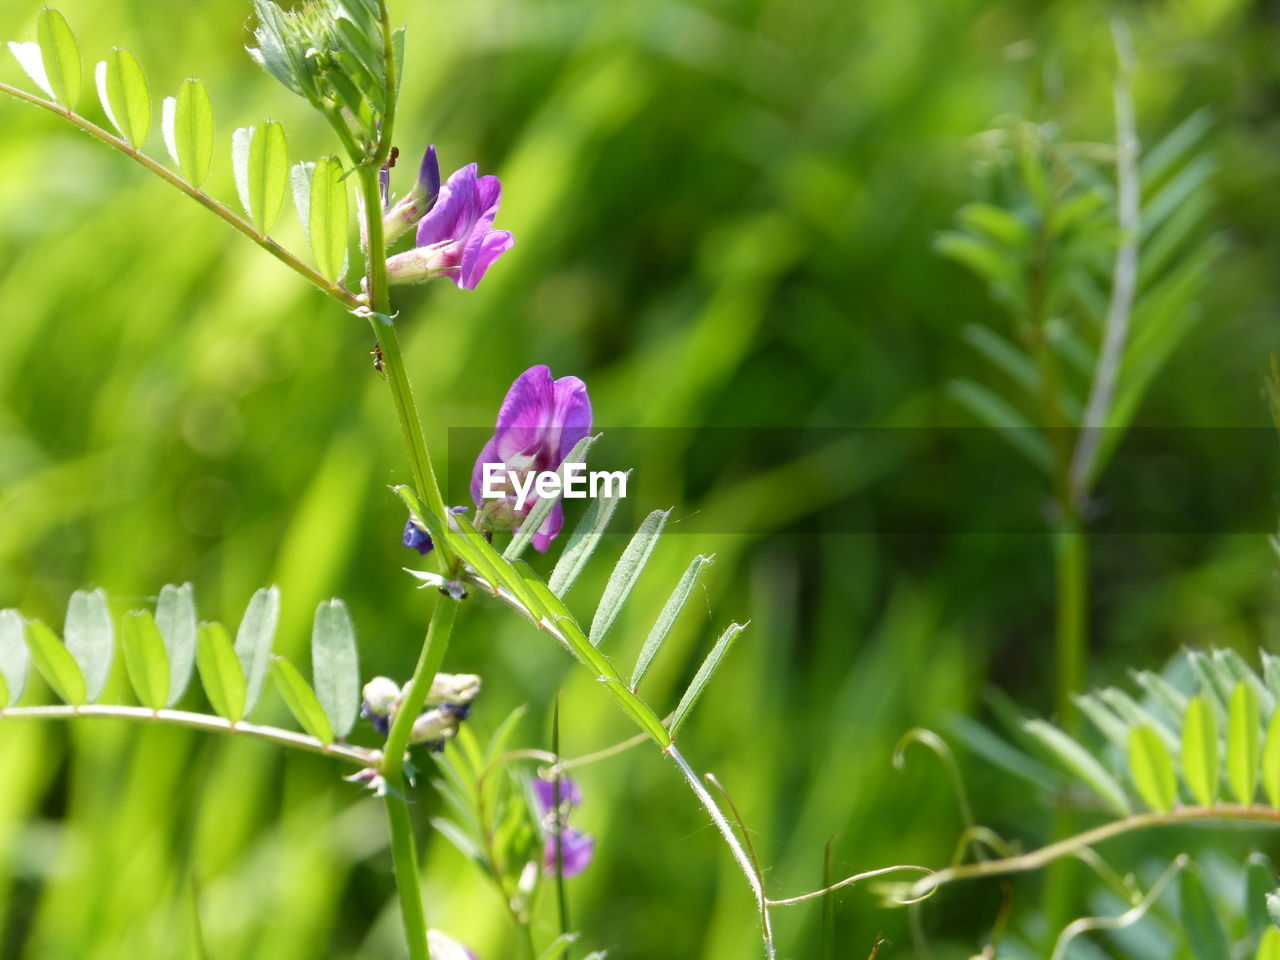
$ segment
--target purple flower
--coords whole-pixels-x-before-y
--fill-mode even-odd
[[[543,815],[551,813],[562,807],[575,808],[581,804],[581,791],[576,781],[563,776],[558,783],[554,780],[537,779],[531,782],[535,797]],[[558,803],[557,800],[557,785],[558,787]]]
[[[557,855],[561,858],[561,874],[566,877],[576,876],[584,872],[592,860],[594,851],[594,838],[571,827],[565,827],[558,833],[550,833],[545,840],[543,869],[547,875],[556,875]]]
[[[581,804],[580,787],[571,779],[562,777],[558,781],[539,778],[531,783],[535,801],[540,809],[545,837],[542,869],[549,875],[556,874],[557,858],[561,859],[561,869],[564,876],[576,876],[587,868],[594,854],[594,838],[567,825],[567,819],[572,810]]]
[[[514,237],[507,231],[493,229],[493,222],[500,202],[501,186],[497,176],[477,176],[477,165],[472,163],[453,173],[418,221],[415,248],[390,257],[387,264],[391,283],[421,282],[439,276],[448,276],[460,289],[474,289],[497,258],[514,245]],[[429,150],[415,191],[423,191],[423,205],[431,192],[432,172],[435,168],[434,152]],[[418,212],[416,202],[411,214]]]
[[[427,531],[418,526],[412,516],[407,519],[402,536],[402,542],[405,547],[416,550],[419,554],[425,556],[434,549],[433,539]],[[469,508],[462,506],[449,507],[449,514],[458,515],[466,513]]]
[[[591,432],[592,412],[585,384],[578,377],[565,377],[555,381],[545,364],[526,369],[514,382],[500,408],[494,435],[484,446],[473,468],[471,490],[479,522],[493,529],[515,530],[536,504],[538,497],[525,497],[523,504],[514,489],[513,478],[519,483],[530,482],[532,474],[556,470],[576,444]],[[563,525],[563,509],[558,502],[531,539],[535,549],[544,553]],[[491,494],[500,490],[499,495],[485,497],[486,487]]]

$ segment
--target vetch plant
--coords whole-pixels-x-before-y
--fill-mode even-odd
[[[668,759],[727,847],[758,914],[762,955],[776,957],[773,912],[875,878],[913,874],[886,891],[918,917],[924,901],[961,881],[1023,873],[1076,857],[1089,865],[1124,908],[1040,931],[1039,946],[1057,960],[1095,931],[1125,929],[1166,908],[1164,893],[1178,885],[1177,921],[1196,960],[1248,953],[1267,960],[1280,956],[1280,932],[1258,919],[1276,879],[1259,857],[1245,863],[1247,926],[1226,928],[1188,855],[1175,856],[1150,880],[1112,870],[1093,847],[1148,828],[1213,823],[1280,824],[1280,666],[1268,655],[1260,673],[1233,653],[1188,654],[1180,672],[1138,674],[1142,699],[1114,688],[1082,695],[1086,569],[1085,530],[1097,478],[1155,373],[1194,320],[1194,298],[1218,248],[1195,240],[1210,165],[1195,151],[1207,128],[1199,115],[1140,157],[1128,84],[1132,65],[1122,32],[1113,189],[1094,161],[1043,127],[1020,124],[988,138],[1000,202],[970,205],[938,246],[986,278],[1011,320],[1008,332],[975,326],[964,336],[1003,375],[1000,389],[969,382],[952,385],[954,396],[1011,438],[1049,481],[1058,570],[1059,724],[1017,717],[1009,741],[966,727],[969,745],[1030,780],[1094,825],[1027,852],[975,820],[956,761],[941,736],[917,729],[903,740],[932,748],[954,780],[966,830],[952,862],[937,869],[903,863],[832,879],[829,864],[821,889],[785,898],[768,895],[769,874],[729,793],[711,774],[699,774],[680,749],[681,732],[747,624],[725,625],[680,696],[657,702],[645,680],[713,557],[693,556],[624,669],[618,623],[671,517],[670,509],[645,515],[591,602],[566,599],[599,548],[627,488],[627,473],[606,473],[577,525],[566,537],[563,505],[597,437],[587,383],[541,363],[518,374],[498,408],[492,437],[476,453],[468,505],[446,505],[400,347],[392,286],[441,279],[473,292],[515,243],[497,223],[502,184],[470,162],[443,180],[431,145],[397,197],[397,91],[415,48],[391,22],[385,0],[317,0],[288,9],[256,0],[253,59],[315,110],[335,136],[335,154],[299,161],[280,122],[264,120],[235,129],[229,143],[238,209],[203,192],[218,151],[212,98],[198,79],[161,100],[158,129],[169,164],[145,152],[156,129],[153,95],[140,62],[117,48],[88,71],[67,21],[53,9],[40,13],[36,41],[9,45],[38,92],[0,82],[0,91],[72,123],[193,199],[370,327],[413,479],[393,490],[409,516],[400,536],[427,569],[409,570],[432,607],[415,661],[393,676],[361,677],[355,627],[342,600],[328,600],[314,612],[309,673],[275,651],[281,596],[274,586],[255,592],[235,629],[199,618],[193,585],[165,586],[156,601],[118,616],[102,591],[75,591],[61,633],[14,610],[0,611],[0,719],[114,717],[255,739],[332,758],[384,804],[399,910],[410,960],[475,960],[424,900],[415,818],[420,813],[492,884],[526,960],[569,956],[581,935],[571,922],[566,882],[591,869],[598,841],[580,826],[595,808],[573,771],[649,743]],[[514,745],[523,710],[510,713],[483,742],[470,719],[498,678],[444,670],[446,652],[466,603],[505,607],[572,657],[639,731],[632,739],[575,759],[560,755],[558,709],[550,749]],[[1037,943],[1003,910],[981,957],[1034,955]],[[310,250],[304,256],[272,237],[290,197]],[[533,921],[540,893],[552,889],[560,930],[551,938]],[[297,723],[294,730],[253,719],[268,696],[277,696]],[[33,669],[59,703],[23,703]],[[529,547],[558,556],[545,580],[523,558]],[[96,93],[110,130],[79,112],[88,88]],[[208,711],[179,708],[197,673]],[[421,779],[432,779],[442,804],[412,802]],[[118,654],[132,693],[108,683]],[[1085,742],[1076,715],[1096,725],[1102,744]]]

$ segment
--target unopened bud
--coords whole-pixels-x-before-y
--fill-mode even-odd
[[[363,688],[363,696],[366,714],[372,717],[386,717],[390,715],[394,706],[401,696],[400,686],[387,677],[378,676],[370,680]]]
[[[414,721],[409,741],[413,744],[420,744],[450,739],[455,735],[460,721],[452,712],[446,709],[436,708],[422,714]]]
[[[441,184],[439,167],[434,146],[429,146],[423,157],[417,180],[410,192],[398,201],[384,216],[384,241],[389,244],[412,228],[435,204],[439,194]]]
[[[483,684],[479,675],[438,673],[434,678],[426,702],[431,705],[448,704],[459,705],[470,703],[479,693]]]

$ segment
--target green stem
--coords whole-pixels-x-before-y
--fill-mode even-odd
[[[210,197],[128,143],[82,117],[52,102],[5,83],[0,83],[0,91],[13,97],[56,114],[92,136],[130,158],[200,204],[261,247],[278,260],[350,309],[360,306],[356,296],[339,284],[329,280],[309,265],[265,235],[259,233],[255,227],[238,216],[226,206]]]
[[[1053,535],[1056,590],[1055,637],[1056,657],[1056,706],[1059,722],[1070,733],[1078,726],[1078,712],[1072,697],[1082,689],[1086,665],[1088,594],[1088,551],[1087,536],[1076,516],[1067,513],[1059,522]]]
[[[381,197],[377,167],[361,166],[359,173],[365,210],[369,265],[367,279],[369,300],[372,310],[370,320],[375,337],[381,349],[384,368],[399,421],[417,494],[427,509],[447,524],[448,515],[433,467],[422,421],[416,406],[393,319],[390,310],[385,244],[381,214]],[[447,570],[453,557],[446,544],[440,542],[436,546]]]
[[[416,845],[406,795],[408,785],[405,773],[405,757],[414,721],[423,707],[433,679],[444,659],[457,609],[457,602],[442,594],[438,598],[413,677],[407,687],[384,749],[381,772],[386,782],[385,804],[387,808],[395,875],[409,951],[410,960],[428,960],[427,929],[419,875]]]

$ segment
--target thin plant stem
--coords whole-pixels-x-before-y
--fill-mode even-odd
[[[357,308],[360,304],[357,296],[337,283],[329,280],[316,270],[237,215],[223,204],[209,196],[127,142],[75,113],[53,102],[6,83],[0,82],[0,92],[53,113],[136,162],[206,208],[288,267],[349,309]]]
[[[185,711],[165,709],[154,710],[144,707],[87,704],[14,707],[0,709],[0,719],[70,719],[80,717],[112,718],[154,722],[219,733],[245,736],[341,759],[363,766],[370,766],[379,762],[379,753],[365,748],[337,743],[326,744],[315,738],[288,730],[239,721],[233,722],[220,717]]]
[[[1178,807],[1167,813],[1146,812],[1118,819],[1030,852],[1010,857],[953,866],[937,871],[917,882],[911,890],[912,898],[920,898],[945,885],[963,880],[995,877],[1041,869],[1058,860],[1115,837],[1154,827],[1188,824],[1204,824],[1219,821],[1248,822],[1264,827],[1280,827],[1280,810],[1262,805],[1219,805],[1210,807],[1192,806]]]
[[[1141,188],[1138,167],[1139,147],[1132,91],[1134,63],[1131,41],[1123,22],[1117,20],[1112,25],[1118,65],[1113,94],[1117,143],[1116,159],[1117,203],[1119,238],[1114,264],[1111,295],[1106,316],[1102,346],[1071,466],[1071,493],[1076,510],[1084,508],[1094,477],[1102,432],[1110,415],[1121,362],[1127,342],[1131,314],[1137,287],[1141,222]]]
[[[568,938],[570,931],[570,921],[569,906],[565,881],[563,859],[563,837],[564,825],[561,810],[563,782],[563,775],[558,770],[553,774],[554,838],[556,852],[555,861],[555,874],[558,914],[561,937]],[[560,752],[560,729],[559,725],[560,703],[558,695],[554,707],[552,722],[552,753],[559,758]],[[570,956],[571,943],[567,942],[562,955],[568,960]]]
[[[761,881],[748,854],[738,839],[732,826],[715,800],[703,785],[699,776],[690,766],[673,742],[663,749],[676,764],[690,788],[701,803],[729,847],[756,899],[762,923],[762,936],[767,960],[775,960],[776,950],[773,939],[770,912],[770,904]]]
[[[381,768],[386,783],[385,804],[387,809],[396,882],[411,960],[428,960],[427,929],[419,875],[416,845],[406,797],[405,754],[414,722],[424,703],[434,677],[444,658],[457,609],[457,602],[442,594],[438,598],[412,680],[406,687],[401,705],[389,733]]]

